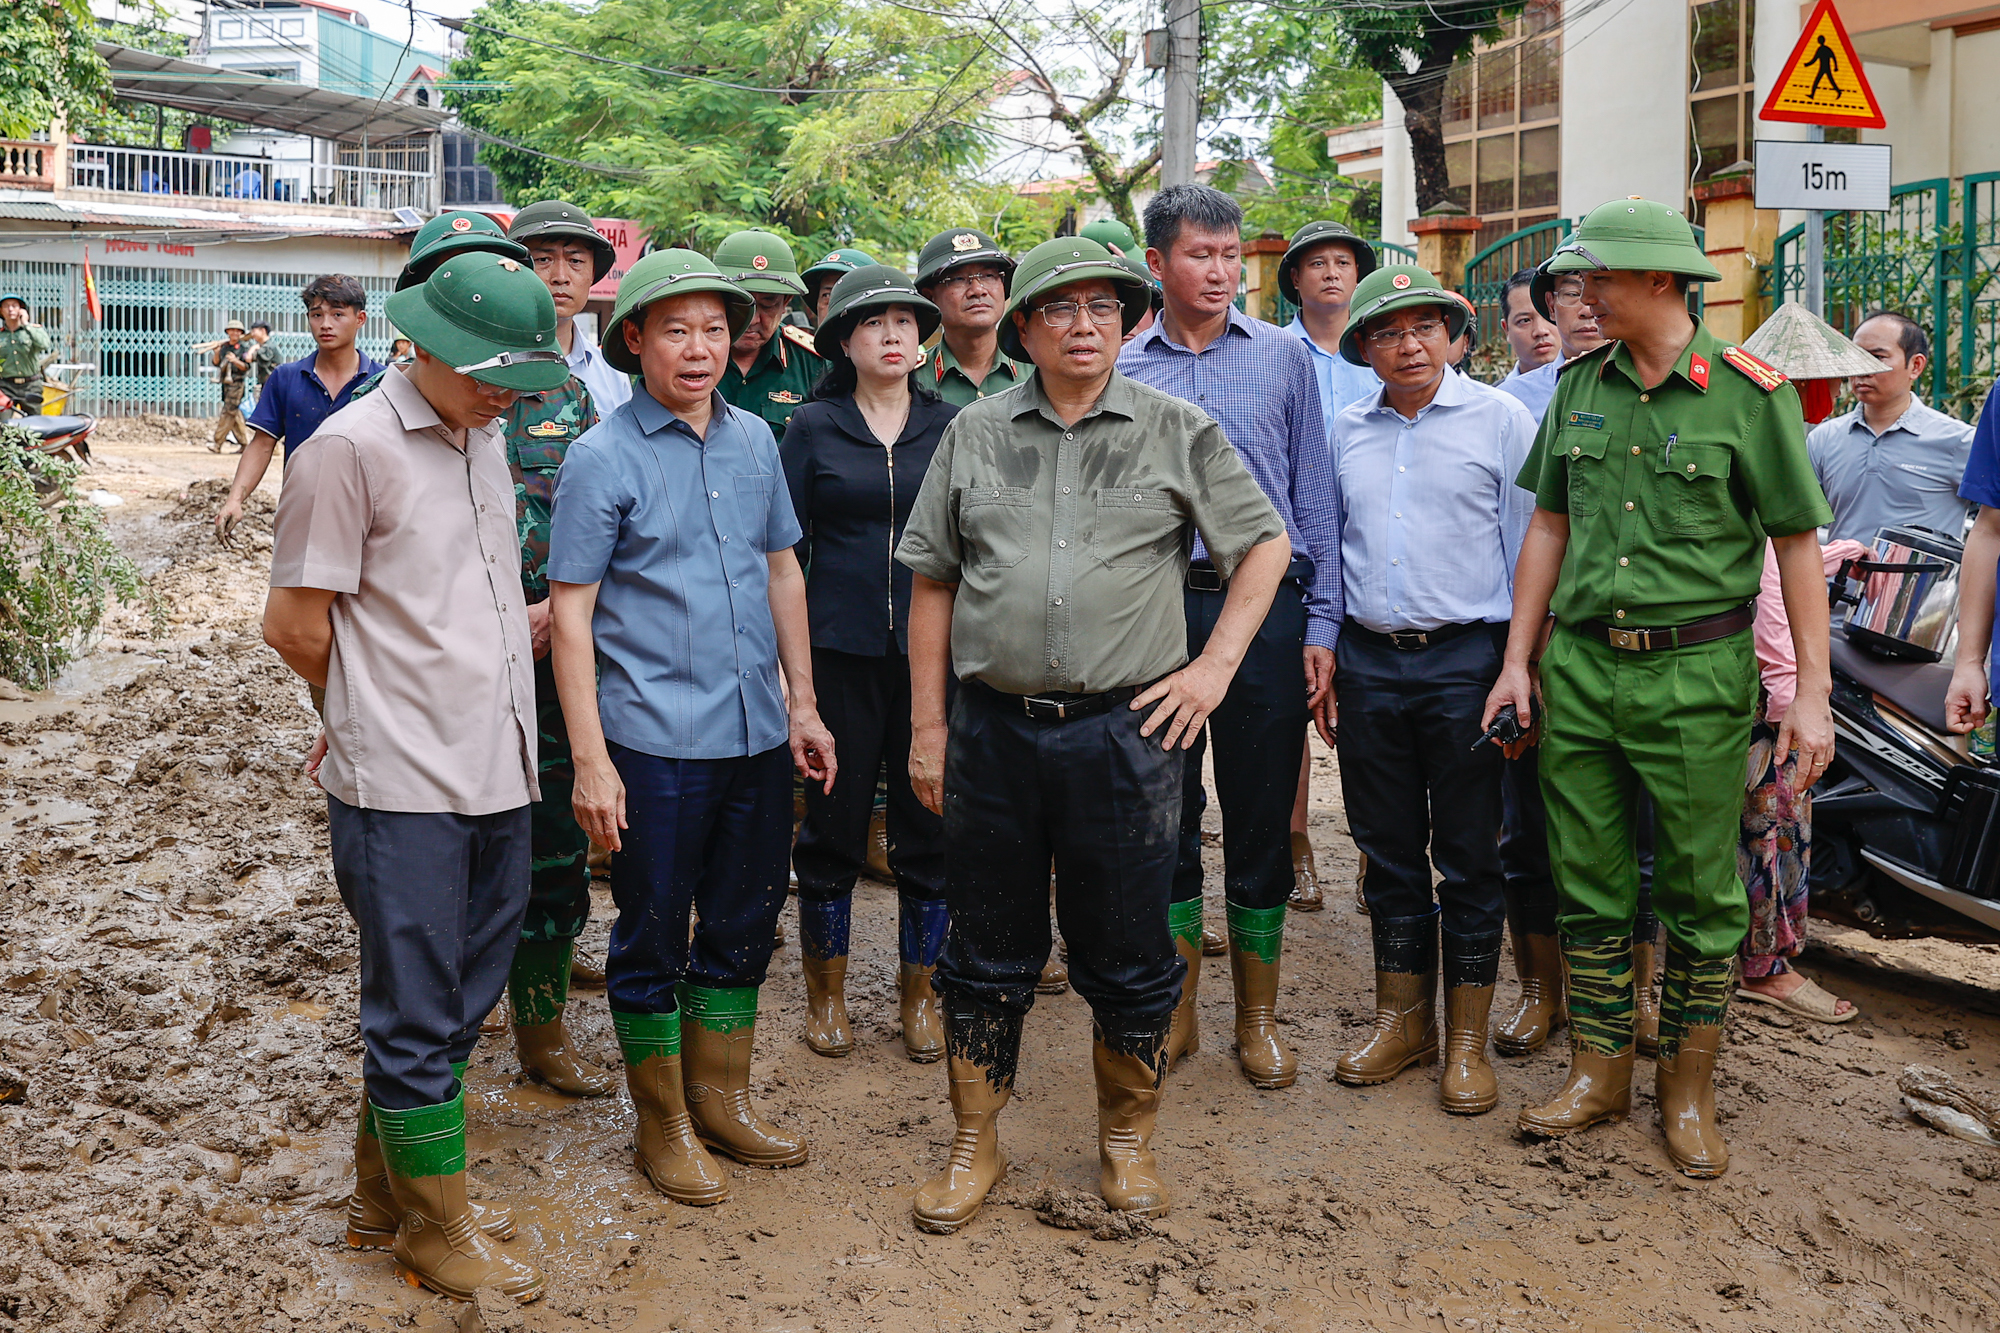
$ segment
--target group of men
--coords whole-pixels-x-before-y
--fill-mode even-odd
[[[1688,286],[1716,277],[1681,216],[1644,199],[1607,204],[1505,298],[1519,372],[1496,390],[1460,374],[1470,307],[1417,267],[1379,267],[1373,247],[1334,221],[1300,229],[1280,277],[1300,316],[1282,330],[1236,311],[1242,211],[1222,192],[1176,185],[1148,204],[1143,244],[1122,227],[1048,241],[1016,260],[977,228],[948,229],[923,247],[911,287],[941,311],[941,335],[912,373],[956,405],[894,557],[912,570],[910,782],[946,825],[949,935],[937,968],[956,1133],[944,1168],[913,1200],[923,1230],[966,1226],[1006,1167],[996,1131],[1050,947],[1050,873],[1073,986],[1092,1008],[1102,1194],[1113,1208],[1151,1216],[1171,1195],[1150,1143],[1168,1070],[1200,1049],[1194,1002],[1202,957],[1201,760],[1212,745],[1238,1066],[1256,1087],[1288,1087],[1299,1066],[1277,1023],[1286,907],[1320,905],[1302,826],[1307,726],[1336,747],[1375,945],[1376,1022],[1334,1075],[1364,1086],[1441,1059],[1442,1108],[1475,1115],[1497,1104],[1488,1015],[1516,867],[1495,839],[1523,792],[1545,808],[1549,911],[1514,952],[1542,1007],[1508,1021],[1529,1050],[1569,1017],[1571,1077],[1521,1128],[1561,1136],[1630,1110],[1640,796],[1660,837],[1652,890],[1667,935],[1657,1077],[1668,1156],[1690,1176],[1725,1169],[1711,1077],[1746,911],[1732,851],[1756,675],[1745,609],[1774,540],[1800,669],[1786,732],[1804,790],[1831,754],[1824,589],[1812,533],[1828,513],[1790,386],[1688,314]],[[577,1097],[612,1088],[562,1026],[595,843],[614,854],[607,992],[636,1116],[635,1165],[668,1197],[699,1206],[728,1196],[714,1153],[760,1168],[804,1162],[808,1145],[753,1105],[748,1068],[791,843],[792,773],[830,789],[838,758],[816,708],[794,515],[773,438],[825,369],[792,306],[823,314],[834,279],[871,259],[844,249],[801,271],[781,237],[738,232],[712,255],[660,249],[626,273],[599,345],[575,319],[613,257],[581,209],[547,200],[500,227],[478,214],[443,214],[420,231],[388,314],[415,350],[386,371],[354,349],[366,302],[352,279],[322,278],[304,293],[319,351],[273,373],[217,530],[225,536],[280,441],[288,452],[265,637],[312,686],[325,726],[311,764],[327,796],[336,878],[360,928],[365,1082],[349,1243],[390,1248],[410,1279],[460,1298],[486,1284],[532,1300],[541,1276],[491,1242],[513,1232],[507,1211],[466,1197],[461,1072],[504,989],[523,1070]]]

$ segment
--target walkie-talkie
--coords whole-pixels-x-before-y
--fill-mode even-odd
[[[1470,748],[1473,753],[1489,741],[1496,741],[1503,746],[1512,744],[1523,738],[1534,725],[1532,704],[1530,708],[1530,718],[1527,728],[1521,725],[1516,707],[1509,702],[1498,710],[1491,723]]]

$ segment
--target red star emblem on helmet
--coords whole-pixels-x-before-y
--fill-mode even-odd
[[[1397,273],[1391,278],[1392,286],[1399,290],[1406,289],[1411,285],[1412,279],[1409,274]]]
[[[770,261],[766,255],[758,254],[752,258],[752,267],[757,270],[762,271],[768,269]]]
[[[463,217],[454,218],[451,225],[454,231],[461,232],[465,232],[471,230],[472,224],[470,220]]]

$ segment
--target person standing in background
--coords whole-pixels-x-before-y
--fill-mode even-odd
[[[211,364],[218,369],[221,406],[210,449],[211,453],[221,453],[226,442],[234,442],[239,452],[248,449],[252,436],[240,410],[255,349],[242,323],[232,318],[225,324],[224,337],[211,352]]]
[[[730,363],[723,375],[721,391],[725,400],[766,420],[776,438],[782,438],[790,416],[808,398],[827,365],[815,349],[813,334],[785,320],[793,302],[805,292],[792,250],[782,238],[766,231],[748,230],[731,234],[717,248],[712,259],[722,275],[755,298],[756,312],[732,345]]]
[[[587,389],[594,409],[599,414],[609,413],[629,399],[632,380],[609,363],[599,347],[576,321],[588,302],[591,288],[608,274],[616,262],[616,247],[595,228],[589,215],[577,206],[558,200],[546,200],[525,205],[512,219],[506,236],[529,251],[536,272],[549,286],[557,307],[559,346],[574,377]]]
[[[8,293],[0,296],[0,389],[28,415],[40,415],[43,406],[44,370],[58,358],[52,339],[44,327],[29,320],[29,307],[24,296]]]
[[[940,339],[926,370],[926,381],[945,402],[961,407],[979,398],[1011,388],[1030,371],[1000,351],[998,323],[1001,307],[1005,304],[1015,261],[987,234],[968,228],[955,228],[932,237],[921,250],[916,278],[917,289],[940,310]]]
[[[259,321],[252,323],[248,332],[251,340],[255,344],[252,362],[252,384],[261,399],[263,389],[271,374],[281,363],[281,356],[276,346],[271,342],[272,330],[268,323]]]
[[[1524,269],[1513,274],[1503,287],[1501,298],[1503,328],[1515,365],[1497,387],[1504,387],[1507,383],[1561,358],[1561,343],[1557,327],[1536,308],[1531,289],[1536,270]]]

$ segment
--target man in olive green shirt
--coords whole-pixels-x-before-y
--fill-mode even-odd
[[[764,418],[777,438],[782,438],[791,413],[808,398],[827,365],[816,353],[810,332],[783,321],[794,300],[806,294],[790,245],[772,233],[754,230],[732,233],[717,249],[712,259],[723,275],[756,299],[755,315],[734,342],[719,388],[726,402]]]
[[[1016,262],[987,234],[968,228],[952,228],[933,237],[921,250],[915,286],[941,310],[940,337],[921,380],[946,401],[960,407],[1015,386],[1031,369],[1001,352],[998,334],[1000,308],[1005,301]]]
[[[1003,1168],[994,1120],[1011,1092],[1021,1031],[1049,945],[1046,902],[1051,861],[1073,987],[1092,1005],[1100,1129],[1100,1189],[1111,1208],[1150,1216],[1166,1211],[1167,1193],[1148,1143],[1157,1114],[1168,1026],[1185,970],[1166,925],[1177,850],[1184,752],[1225,693],[1291,559],[1284,525],[1213,420],[1196,408],[1117,373],[1118,335],[1148,309],[1145,285],[1097,243],[1068,237],[1039,246],[1023,260],[1002,326],[1002,348],[1037,367],[1019,387],[965,407],[945,430],[910,516],[897,557],[914,571],[910,627],[912,715],[911,778],[921,799],[945,818],[951,933],[935,977],[944,1005],[956,1137],[947,1167],[916,1196],[915,1221],[924,1231],[953,1232],[970,1221]],[[1182,590],[1196,531],[1229,584],[1229,599],[1201,656],[1188,661]],[[946,739],[947,667],[960,681]]]
[[[1516,570],[1511,639],[1485,718],[1511,703],[1525,719],[1537,700],[1530,667],[1551,611],[1556,625],[1540,661],[1541,773],[1567,975],[1573,1051],[1569,1082],[1551,1103],[1521,1111],[1524,1132],[1558,1137],[1628,1113],[1634,1052],[1632,948],[1638,886],[1633,823],[1640,794],[1652,797],[1655,835],[1654,904],[1668,939],[1658,1041],[1657,1099],[1670,1160],[1686,1176],[1713,1177],[1726,1170],[1727,1152],[1714,1113],[1712,1074],[1749,910],[1735,855],[1759,676],[1750,630],[1767,535],[1775,546],[1798,664],[1798,691],[1777,739],[1780,757],[1798,749],[1796,790],[1806,791],[1832,755],[1827,603],[1815,528],[1832,518],[1807,459],[1799,398],[1778,371],[1715,338],[1685,307],[1690,285],[1718,278],[1684,218],[1664,205],[1634,198],[1600,206],[1544,266],[1538,285],[1575,273],[1609,343],[1565,364],[1520,484],[1535,491],[1537,504]]]
[[[44,369],[58,357],[51,338],[43,326],[30,322],[26,298],[10,293],[0,296],[0,389],[28,415],[38,415],[43,407]]]

